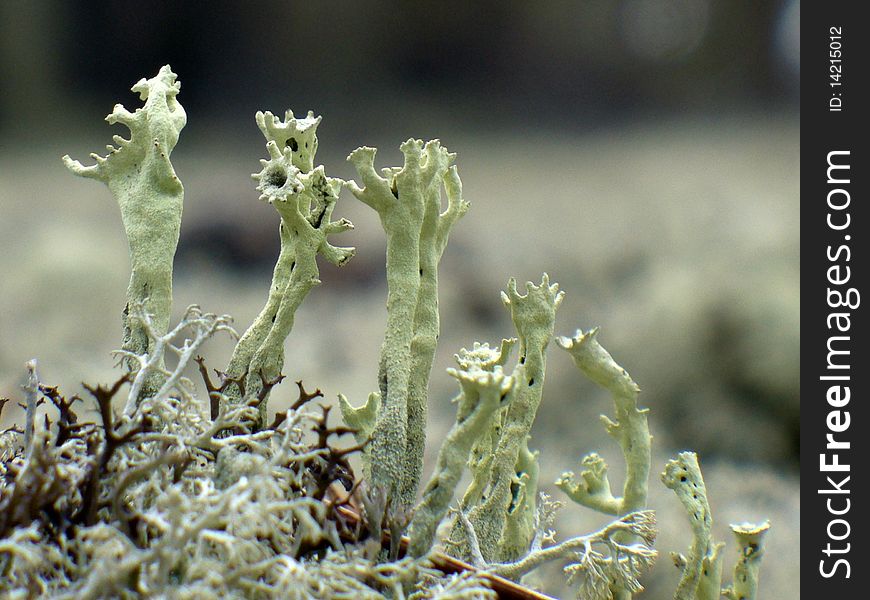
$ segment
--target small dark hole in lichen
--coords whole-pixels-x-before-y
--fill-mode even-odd
[[[511,500],[508,509],[508,513],[513,513],[518,506],[522,486],[516,483],[512,482],[510,485]]]
[[[685,482],[687,481],[687,477],[686,476],[682,476],[680,479],[681,482]]]
[[[294,137],[290,137],[287,141],[285,145],[289,147],[290,147],[291,151],[296,152],[298,149],[298,143]]]
[[[526,359],[525,355],[523,356],[521,356],[519,360],[519,364],[525,364]]]
[[[312,216],[313,217],[312,226],[317,229],[321,228],[322,221],[325,215],[326,206],[322,206],[320,211]]]
[[[533,386],[535,382],[535,378],[531,378],[528,383],[529,388],[530,387]]]
[[[287,180],[287,174],[282,170],[277,168],[267,172],[264,177],[266,185],[278,188],[283,187]]]

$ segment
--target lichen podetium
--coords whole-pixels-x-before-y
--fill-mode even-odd
[[[68,156],[62,157],[68,169],[79,176],[95,179],[106,184],[119,205],[129,247],[131,274],[124,313],[124,350],[139,355],[154,349],[140,322],[131,315],[131,306],[137,302],[144,305],[153,318],[155,329],[165,333],[168,329],[171,310],[173,261],[178,242],[181,222],[184,190],[169,158],[187,121],[186,113],[176,97],[181,89],[176,75],[167,64],[151,79],[142,79],[131,88],[145,104],[131,113],[119,103],[105,119],[110,124],[124,124],[130,131],[130,140],[117,135],[112,138],[118,147],[109,144],[107,156],[91,154],[97,164],[86,166]],[[153,391],[160,383],[150,382],[145,389]]]

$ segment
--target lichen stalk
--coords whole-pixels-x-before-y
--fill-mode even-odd
[[[461,392],[457,399],[458,404],[456,419],[441,446],[434,472],[423,491],[422,499],[415,509],[410,528],[409,553],[415,557],[423,557],[431,548],[437,528],[446,515],[456,487],[460,479],[473,443],[489,429],[491,420],[496,411],[508,401],[509,393],[516,379],[504,373],[501,366],[495,366],[490,371],[476,362],[447,372],[460,382]],[[457,356],[461,366],[464,359]],[[463,350],[465,357],[470,353]]]
[[[585,376],[611,393],[615,409],[616,421],[604,416],[600,417],[607,431],[620,445],[626,465],[626,474],[622,497],[614,497],[607,476],[607,465],[598,454],[587,455],[582,462],[587,469],[581,473],[579,481],[572,472],[565,472],[555,484],[573,500],[582,505],[610,515],[619,516],[643,509],[646,505],[651,457],[651,438],[648,425],[648,409],[638,409],[637,400],[640,389],[625,370],[617,364],[597,340],[598,328],[585,333],[579,330],[573,338],[558,337],[556,341],[559,346],[569,352],[576,365]]]
[[[258,398],[261,425],[266,421],[268,393],[259,398],[265,382],[273,380],[280,374],[284,360],[284,342],[295,324],[295,313],[309,292],[320,283],[316,258],[318,253],[337,266],[344,265],[353,255],[355,249],[332,246],[327,240],[327,235],[351,229],[353,225],[344,218],[333,222],[331,218],[343,181],[326,176],[323,166],[312,168],[317,147],[316,128],[321,119],[310,113],[306,119],[295,119],[291,110],[283,122],[270,113],[257,112],[256,121],[267,140],[267,148],[270,158],[261,162],[263,169],[253,176],[261,193],[260,199],[274,205],[281,218],[279,229],[281,246],[266,304],[235,348],[225,374],[230,380],[244,380],[244,399]],[[234,385],[227,390],[227,402],[236,403],[242,400],[242,388]]]
[[[29,452],[33,438],[39,390],[39,380],[37,372],[37,363],[36,359],[31,359],[25,365],[27,373],[27,381],[22,387],[25,394],[25,411],[24,444],[25,452]]]
[[[462,187],[455,164],[444,175],[444,185],[448,202],[446,210],[441,214],[441,186],[432,187],[424,199],[425,207],[420,239],[420,284],[414,318],[408,397],[407,453],[409,462],[399,493],[402,502],[411,504],[415,501],[423,468],[428,412],[428,395],[429,381],[440,331],[438,288],[438,267],[448,241],[450,230],[457,220],[466,213],[470,205],[462,198]]]
[[[285,243],[291,246],[294,259],[273,323],[263,341],[254,353],[247,370],[246,393],[247,397],[256,397],[265,382],[278,377],[283,366],[284,358],[284,342],[292,330],[295,320],[295,312],[312,289],[320,284],[318,267],[316,258],[319,254],[337,266],[343,266],[353,255],[354,249],[335,247],[327,242],[327,235],[351,229],[352,225],[348,220],[331,221],[331,214],[340,190],[341,183],[326,177],[321,166],[313,171],[299,176],[302,192],[270,199],[282,218],[282,228],[290,233],[284,235]],[[260,403],[261,423],[265,421],[267,406],[265,400]],[[270,148],[277,148],[270,141]]]
[[[316,129],[322,119],[310,112],[305,119],[296,119],[289,109],[283,122],[270,112],[257,112],[255,116],[256,123],[268,142],[273,142],[283,155],[287,155],[292,169],[286,166],[277,166],[270,173],[275,183],[280,182],[280,177],[286,175],[285,183],[288,193],[298,192],[298,175],[312,171],[317,145]],[[279,224],[280,250],[274,270],[266,304],[237,344],[226,370],[228,377],[236,379],[244,377],[249,370],[251,358],[266,338],[278,312],[295,260],[294,248],[287,229]],[[264,168],[268,161],[263,162]]]
[[[488,485],[494,456],[497,446],[506,412],[506,408],[499,411],[492,420],[488,431],[483,434],[473,446],[467,465],[471,475],[471,481],[460,502],[460,511],[467,511],[481,501],[485,489]],[[493,360],[493,365],[504,366],[517,342],[516,338],[502,339],[500,351]],[[489,351],[488,344],[480,345],[475,342],[475,349]]]
[[[453,224],[455,214],[464,204],[459,196],[448,190],[455,197],[454,206],[443,219],[433,213],[432,208],[437,212],[442,185],[453,157],[437,140],[428,142],[411,139],[400,145],[405,160],[402,168],[384,169],[382,178],[374,169],[375,149],[361,146],[347,158],[355,166],[364,187],[350,181],[347,186],[355,196],[378,213],[387,238],[387,325],[379,363],[379,409],[369,453],[372,487],[384,489],[390,499],[391,511],[395,514],[407,513],[413,504],[422,466],[420,451],[424,442],[425,394],[434,348],[430,340],[437,338],[437,263],[444,246],[436,242],[441,238],[446,244],[446,233],[438,223]],[[428,278],[422,302],[419,294],[423,278]],[[410,399],[412,372],[415,380],[414,399]],[[422,230],[428,214],[426,233]],[[414,344],[418,326],[422,328]],[[428,273],[420,270],[424,264]]]
[[[675,564],[682,569],[682,574],[674,595],[674,600],[717,600],[720,596],[722,565],[722,544],[714,543],[712,537],[712,518],[705,485],[696,454],[692,452],[683,452],[667,463],[661,477],[665,486],[674,491],[687,513],[692,530],[692,542],[687,556],[674,555]]]
[[[502,538],[498,552],[499,556],[519,558],[523,556],[529,552],[529,545],[535,531],[535,522],[537,514],[537,506],[539,475],[540,470],[538,461],[539,451],[533,451],[528,448],[529,435],[519,449],[515,470],[518,480],[514,484],[517,496],[512,500],[506,519]]]
[[[556,339],[557,344],[569,353],[578,369],[588,378],[611,393],[614,405],[616,421],[602,415],[601,420],[607,432],[620,446],[626,466],[626,474],[621,497],[613,494],[607,475],[607,464],[596,452],[583,457],[582,464],[586,469],[581,472],[579,480],[572,471],[566,472],[554,483],[572,500],[591,509],[613,516],[622,516],[645,508],[647,503],[648,483],[651,460],[651,440],[648,423],[648,409],[638,408],[638,397],[640,389],[630,376],[597,341],[598,328],[585,332],[578,330],[573,338],[561,336]],[[615,587],[612,594],[619,600],[630,598],[630,591]]]
[[[552,338],[556,311],[565,293],[558,291],[558,284],[550,285],[549,278],[545,273],[539,286],[527,282],[525,296],[518,293],[515,279],[509,280],[507,292],[502,292],[502,300],[509,308],[519,341],[519,366],[523,372],[522,381],[517,381],[499,432],[492,461],[487,473],[479,472],[478,477],[486,476],[488,491],[479,503],[469,509],[468,518],[480,541],[483,555],[487,562],[503,562],[517,559],[516,551],[523,546],[528,549],[534,531],[523,532],[526,539],[503,540],[508,515],[521,507],[523,474],[517,470],[519,456],[529,434],[541,399],[546,365],[545,351]],[[452,540],[460,540],[454,551],[461,558],[467,558],[469,550],[465,528],[458,525],[453,528]]]
[[[155,328],[164,334],[168,329],[171,310],[173,261],[179,237],[184,189],[169,159],[186,121],[186,113],[176,99],[181,87],[170,67],[166,64],[154,78],[141,80],[131,88],[146,104],[132,113],[118,103],[106,118],[107,123],[125,125],[130,131],[130,139],[114,136],[116,147],[109,145],[107,157],[91,154],[97,164],[86,166],[68,156],[62,157],[68,169],[77,175],[101,181],[107,185],[119,206],[128,241],[131,266],[131,275],[124,314],[124,350],[137,354],[150,352],[149,338],[138,323],[129,317],[129,309],[132,303],[142,303],[153,317]]]
[[[738,560],[735,565],[732,585],[721,592],[723,595],[731,600],[756,600],[760,567],[764,552],[764,539],[770,527],[769,521],[760,524],[744,523],[730,526],[738,545]]]

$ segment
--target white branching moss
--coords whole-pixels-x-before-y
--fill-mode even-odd
[[[422,589],[410,597],[416,600],[492,600],[497,598],[497,594],[487,586],[487,581],[473,571],[467,571],[460,574],[456,574],[445,577],[432,578],[431,583],[424,581]],[[429,583],[428,588],[425,583]]]
[[[0,496],[0,593],[14,597],[99,598],[179,597],[200,598],[334,598],[341,589],[365,598],[402,597],[427,575],[431,584],[420,589],[414,598],[448,598],[459,590],[486,590],[475,597],[489,598],[488,589],[479,578],[440,579],[440,572],[409,558],[397,563],[380,563],[354,550],[353,533],[336,518],[335,501],[319,495],[322,475],[335,468],[340,453],[325,439],[347,431],[326,426],[325,417],[307,409],[306,403],[287,411],[274,427],[250,431],[257,407],[223,404],[213,420],[209,418],[207,404],[198,400],[182,373],[194,353],[215,333],[229,329],[228,320],[190,307],[180,325],[151,344],[156,352],[177,354],[176,368],[168,371],[154,355],[133,356],[140,367],[112,388],[91,388],[103,418],[102,426],[79,423],[68,402],[54,388],[38,387],[43,395],[57,405],[61,416],[55,424],[37,428],[29,447],[23,448],[21,433],[12,460],[4,462],[4,483]],[[169,388],[148,397],[122,419],[115,421],[110,400],[129,379],[129,397],[136,397],[138,379],[159,368]],[[150,315],[138,313],[148,335],[155,335]],[[306,431],[320,432],[322,444],[306,442]],[[325,476],[329,483],[339,478],[334,473]],[[300,392],[303,401],[317,396]]]
[[[193,385],[182,376],[188,364],[193,360],[202,344],[214,334],[221,331],[226,332],[237,338],[239,337],[231,326],[232,319],[226,315],[203,314],[198,305],[191,305],[177,326],[166,334],[162,334],[155,326],[153,315],[147,313],[142,303],[133,303],[130,308],[129,319],[139,325],[153,341],[153,351],[138,354],[123,350],[116,353],[126,358],[132,366],[133,379],[124,410],[124,415],[129,418],[136,411],[141,393],[146,381],[155,379],[156,374],[162,382],[161,386],[149,399],[150,404],[159,406],[162,401],[168,398],[171,392],[180,393],[182,397],[190,399]],[[171,352],[177,359],[176,366],[171,372],[164,367],[164,355]],[[180,345],[175,345],[175,339],[186,330],[190,330],[194,338],[185,338]]]
[[[557,561],[567,564],[564,569],[570,583],[578,583],[578,598],[584,600],[612,600],[614,582],[618,582],[621,588],[635,592],[644,590],[638,578],[651,567],[658,555],[653,546],[657,532],[654,511],[640,511],[624,516],[594,533],[569,539],[558,544],[554,540],[555,533],[549,528],[558,505],[542,494],[539,510],[535,522],[536,534],[532,545],[527,553],[516,562],[490,563],[485,558],[473,525],[464,513],[458,511],[458,521],[468,534],[472,564],[485,571],[512,580],[518,580],[548,562]],[[621,543],[618,538],[626,536],[637,538],[640,542],[629,544]]]

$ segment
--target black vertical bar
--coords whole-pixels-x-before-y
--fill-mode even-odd
[[[867,490],[870,485],[868,446],[870,419],[867,408],[870,371],[863,292],[870,293],[864,284],[868,269],[866,237],[870,236],[870,216],[867,180],[870,176],[866,138],[870,132],[865,113],[870,109],[866,82],[870,69],[867,42],[870,26],[859,14],[864,2],[818,1],[804,3],[801,30],[801,240],[802,244],[801,463],[802,478],[801,583],[806,598],[865,597],[867,585]]]

